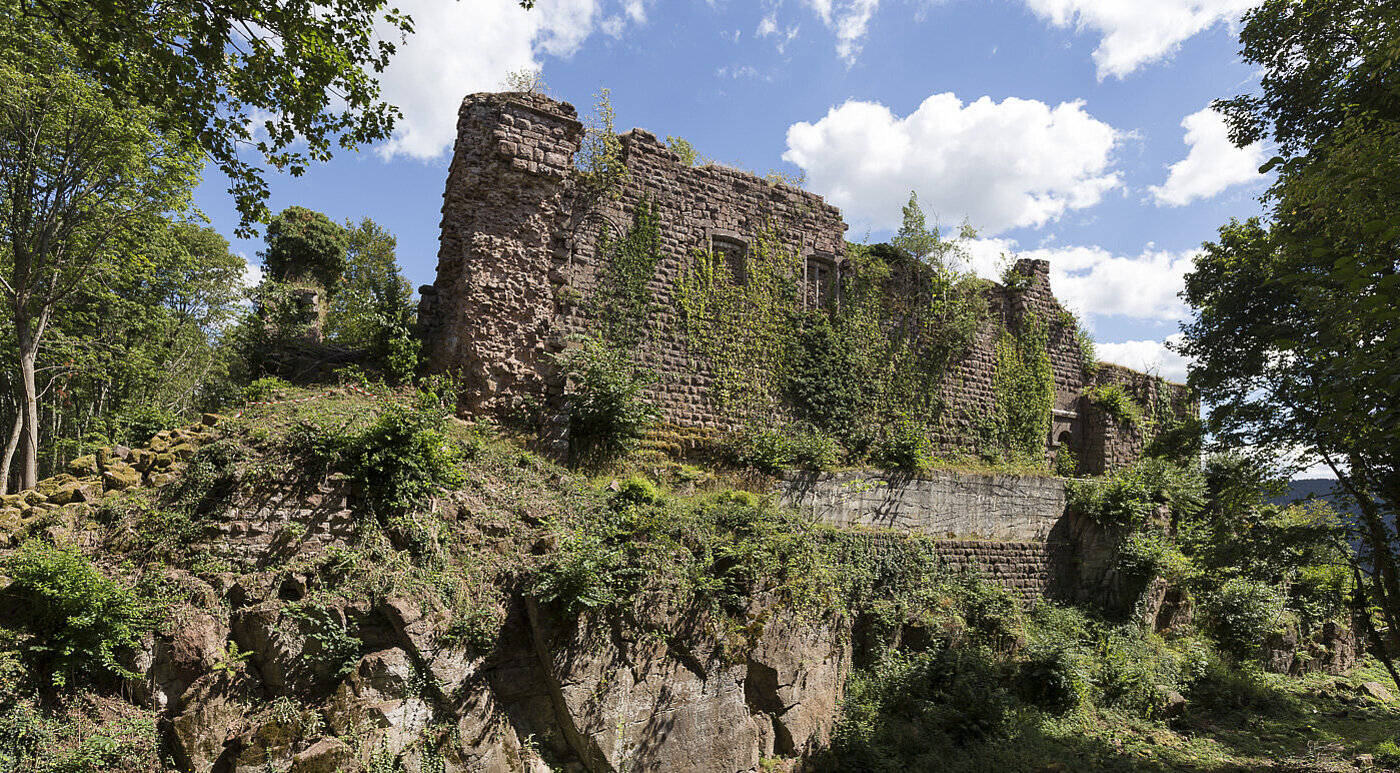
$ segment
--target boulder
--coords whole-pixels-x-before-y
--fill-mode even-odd
[[[125,463],[117,462],[108,466],[102,477],[107,490],[123,490],[139,486],[142,482],[142,476],[139,470]]]
[[[1186,698],[1178,691],[1166,685],[1156,685],[1155,689],[1158,695],[1160,707],[1160,715],[1164,718],[1169,719],[1181,716],[1185,711],[1187,704]]]
[[[1387,703],[1390,702],[1392,697],[1390,693],[1381,683],[1373,681],[1369,681],[1359,685],[1357,688],[1358,693],[1368,698],[1378,701]]]
[[[123,461],[129,461],[133,450],[129,447],[121,444],[117,444],[112,447],[112,454],[114,458]]]
[[[292,613],[279,602],[266,602],[239,610],[232,617],[232,633],[240,648],[251,652],[251,661],[261,675],[268,691],[275,695],[296,695],[312,696],[329,694],[337,683],[343,663],[336,660],[341,657],[359,657],[355,652],[343,653],[328,651],[327,646],[334,646],[337,631],[345,626],[343,612],[338,609],[305,609]]]
[[[48,495],[50,503],[61,505],[65,505],[75,502],[80,502],[84,501],[83,496],[84,483],[74,480],[59,487],[51,489]]]
[[[478,670],[483,661],[482,657],[469,654],[464,647],[445,645],[442,640],[452,621],[451,613],[433,596],[425,595],[417,598],[392,597],[386,601],[382,611],[399,635],[410,647],[412,652],[427,668],[429,675],[445,697],[450,699]]]
[[[327,737],[315,742],[311,746],[295,755],[288,773],[355,773],[361,769],[353,749],[339,739]]]
[[[68,472],[73,475],[79,477],[87,477],[99,475],[100,469],[95,454],[87,454],[89,455],[79,456],[68,463],[67,468]]]
[[[152,467],[156,458],[156,454],[147,449],[134,449],[131,464],[144,473],[149,471]]]
[[[183,442],[172,447],[170,452],[175,458],[186,461],[192,459],[198,449],[192,444],[188,442]]]
[[[415,678],[415,668],[408,653],[398,647],[366,655],[351,674],[337,688],[328,712],[330,730],[343,735],[353,732],[357,728],[378,730],[379,734],[376,744],[395,756],[408,748],[424,729],[434,722],[434,709],[425,695],[425,684]]]
[[[171,747],[180,770],[209,771],[226,755],[225,742],[238,736],[243,729],[249,707],[262,702],[265,697],[254,681],[242,672],[217,672],[204,676],[188,689],[183,697],[184,710],[170,722]]]

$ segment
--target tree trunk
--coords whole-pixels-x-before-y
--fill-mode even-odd
[[[20,440],[23,423],[23,415],[17,409],[13,427],[4,449],[3,455],[0,459],[0,494],[9,493],[8,488],[11,465]]]
[[[20,414],[22,426],[20,445],[20,488],[26,489],[35,487],[38,482],[38,438],[39,430],[37,393],[35,375],[36,348],[32,341],[22,340],[20,346],[21,396]],[[20,336],[21,340],[29,336]]]

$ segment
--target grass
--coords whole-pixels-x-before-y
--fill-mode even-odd
[[[1386,705],[1360,701],[1354,686],[1368,680],[1390,686],[1385,672],[1372,662],[1344,678],[1317,676],[1296,678],[1226,669],[1183,689],[1189,702],[1183,715],[1166,721],[1092,697],[1060,715],[1015,698],[1016,669],[1033,648],[1075,643],[1084,658],[1102,658],[1100,630],[1075,611],[1017,616],[987,584],[941,575],[924,538],[818,527],[777,506],[769,494],[775,478],[733,468],[692,466],[658,458],[633,457],[608,470],[583,475],[527,451],[523,440],[475,423],[450,418],[442,431],[462,453],[456,462],[461,482],[432,492],[404,513],[356,511],[357,531],[345,544],[318,550],[298,550],[307,530],[289,535],[289,550],[254,566],[224,553],[207,529],[230,499],[264,503],[348,484],[334,463],[312,464],[335,438],[359,435],[376,420],[383,401],[351,393],[285,389],[283,404],[251,407],[220,426],[221,442],[242,451],[228,477],[211,471],[206,484],[230,487],[212,504],[194,482],[118,496],[101,523],[104,570],[136,577],[137,587],[166,600],[165,629],[220,602],[210,589],[224,571],[256,579],[264,588],[312,577],[300,606],[326,609],[408,595],[452,613],[451,640],[484,653],[492,650],[512,602],[535,589],[548,588],[563,607],[647,627],[634,605],[666,599],[706,615],[741,654],[754,623],[745,616],[755,599],[798,607],[806,614],[864,616],[879,633],[860,646],[889,646],[913,626],[952,647],[985,648],[990,669],[1009,696],[999,733],[940,746],[930,758],[883,769],[836,759],[832,770],[1052,771],[1353,771],[1351,760],[1400,735],[1400,701]],[[987,466],[949,463],[948,469],[987,471]],[[411,394],[400,391],[383,398],[409,402]]]

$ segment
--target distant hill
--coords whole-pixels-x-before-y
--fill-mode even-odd
[[[1353,503],[1349,498],[1336,494],[1336,479],[1315,478],[1311,479],[1297,479],[1289,482],[1287,492],[1270,500],[1274,504],[1287,504],[1313,498],[1324,500],[1330,503],[1338,512],[1353,515],[1360,514]]]

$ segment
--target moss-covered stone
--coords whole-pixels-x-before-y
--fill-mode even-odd
[[[95,454],[88,454],[74,459],[68,463],[67,468],[68,472],[73,475],[79,477],[95,476],[99,474],[100,470]]]
[[[186,442],[177,445],[172,448],[170,452],[176,458],[187,461],[193,457],[197,450],[196,446],[190,443]]]
[[[169,468],[175,464],[176,458],[172,453],[167,452],[163,453],[159,453],[155,456],[152,469],[164,470]]]
[[[153,439],[148,445],[150,451],[157,454],[162,454],[170,450],[171,444],[168,439],[168,433],[166,438],[162,438],[158,437]]]
[[[112,461],[112,448],[104,446],[95,450],[95,460],[99,467],[104,468]]]
[[[160,487],[165,486],[175,481],[177,476],[173,473],[169,472],[157,472],[150,475],[150,481],[153,486]]]
[[[133,453],[132,465],[144,473],[149,471],[154,465],[156,454],[148,449],[135,449]]]
[[[52,491],[49,495],[49,501],[58,505],[66,505],[74,502],[78,502],[82,501],[82,491],[83,485],[81,482],[74,480]]]
[[[210,427],[217,426],[223,417],[215,413],[204,413],[201,418],[201,422],[202,424]]]
[[[24,503],[31,507],[41,504],[47,501],[47,497],[36,490],[29,490],[21,493]]]
[[[117,463],[109,466],[103,474],[103,482],[108,490],[124,490],[140,485],[142,481],[142,476],[140,471],[130,465],[123,463]]]

